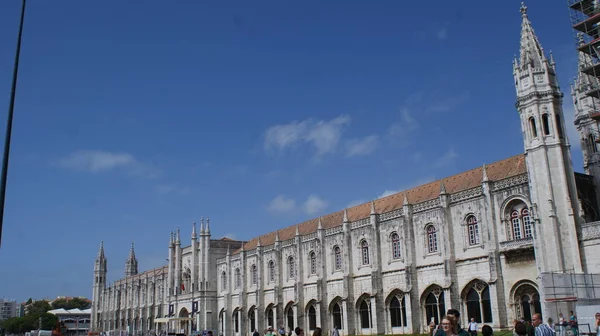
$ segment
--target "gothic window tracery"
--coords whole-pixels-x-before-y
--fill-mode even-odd
[[[362,264],[363,265],[369,265],[370,263],[369,250],[369,246],[367,241],[362,239],[361,244]]]
[[[371,307],[370,302],[367,301],[367,298],[362,298],[360,301],[358,309],[359,319],[360,323],[360,327],[363,329],[367,329],[371,328]]]
[[[427,238],[427,244],[428,252],[431,253],[436,253],[438,252],[438,248],[437,231],[434,225],[433,224],[429,224],[426,228]]]
[[[289,279],[294,279],[295,277],[296,270],[295,269],[295,261],[293,256],[290,256],[288,259],[288,275]]]
[[[309,255],[310,269],[310,274],[314,275],[315,274],[317,273],[317,262],[316,253],[313,251],[311,251]]]
[[[334,250],[334,268],[336,271],[342,269],[342,256],[341,249],[339,246],[335,246],[333,250]]]
[[[444,294],[442,288],[438,286],[433,286],[425,297],[424,304],[426,312],[426,318],[428,322],[433,319],[437,326],[440,322],[441,318],[445,315],[446,311]]]
[[[467,228],[468,240],[469,246],[475,246],[480,244],[480,235],[479,224],[477,218],[473,215],[469,215],[466,220],[467,224]]]
[[[342,302],[338,301],[333,304],[333,306],[331,310],[332,318],[334,327],[336,327],[339,329],[343,329],[343,310],[341,306],[341,303]]]
[[[275,263],[272,259],[268,264],[269,274],[269,280],[270,282],[274,282],[275,280]]]
[[[389,313],[391,326],[392,328],[399,327],[406,327],[407,325],[406,308],[404,295],[400,294],[394,295],[389,302]]]
[[[256,285],[258,282],[258,272],[256,264],[252,264],[250,268],[251,270],[251,277],[252,285]]]
[[[235,271],[235,288],[238,289],[241,287],[241,272],[239,268],[236,268]]]
[[[398,234],[399,233],[394,232],[391,234],[392,250],[392,258],[395,259],[400,259],[401,257],[401,253],[400,238]]]
[[[479,281],[475,281],[474,283],[468,286],[463,299],[464,299],[467,311],[469,317],[474,318],[477,323],[493,323],[489,287],[485,282]]]

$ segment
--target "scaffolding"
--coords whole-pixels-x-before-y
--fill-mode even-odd
[[[555,273],[549,272],[540,274],[541,294],[544,299],[542,304],[545,306],[546,314],[556,320],[560,312],[567,316],[568,311],[576,311],[578,307],[596,305],[600,305],[600,274],[582,273],[569,272],[563,273]]]

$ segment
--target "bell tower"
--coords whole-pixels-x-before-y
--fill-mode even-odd
[[[102,299],[101,297],[102,293],[106,286],[107,266],[107,260],[104,253],[103,242],[101,242],[97,257],[95,261],[94,268],[94,278],[92,298],[92,313],[91,311],[92,329],[90,330],[96,331],[99,327],[98,322],[100,319],[100,315],[99,311],[101,306]]]
[[[563,95],[559,87],[556,75],[556,66],[551,54],[548,60],[527,15],[527,8],[523,3],[520,10],[522,19],[519,58],[514,60],[513,69],[517,98],[516,107],[520,116],[529,182],[531,209],[534,220],[534,235],[535,257],[539,272],[582,272],[582,265],[576,229],[579,213],[578,199],[568,140],[566,136],[562,106]]]

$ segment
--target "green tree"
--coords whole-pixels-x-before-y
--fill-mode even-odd
[[[78,298],[73,298],[69,300],[63,299],[58,299],[54,301],[53,300],[52,307],[54,309],[67,309],[65,310],[74,309],[87,309],[91,307],[90,302],[84,299]]]
[[[36,301],[26,307],[26,316],[29,315],[36,316],[36,318],[52,309],[51,305],[46,301]]]

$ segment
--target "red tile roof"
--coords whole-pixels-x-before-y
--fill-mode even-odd
[[[385,197],[375,200],[375,212],[381,214],[402,208],[406,194],[409,204],[415,204],[437,198],[440,194],[441,182],[443,182],[447,193],[451,194],[480,186],[483,178],[483,166],[462,173],[429,183]],[[489,181],[496,181],[527,173],[524,153],[485,166]],[[316,232],[319,218],[315,218],[277,231],[281,241],[294,238],[297,227],[301,236]],[[371,202],[347,208],[348,220],[353,221],[369,217],[371,208]],[[343,210],[320,217],[323,230],[343,225]],[[244,246],[245,250],[255,249],[259,238],[262,246],[273,244],[275,241],[276,231],[249,240]],[[233,253],[239,253],[239,250]]]

